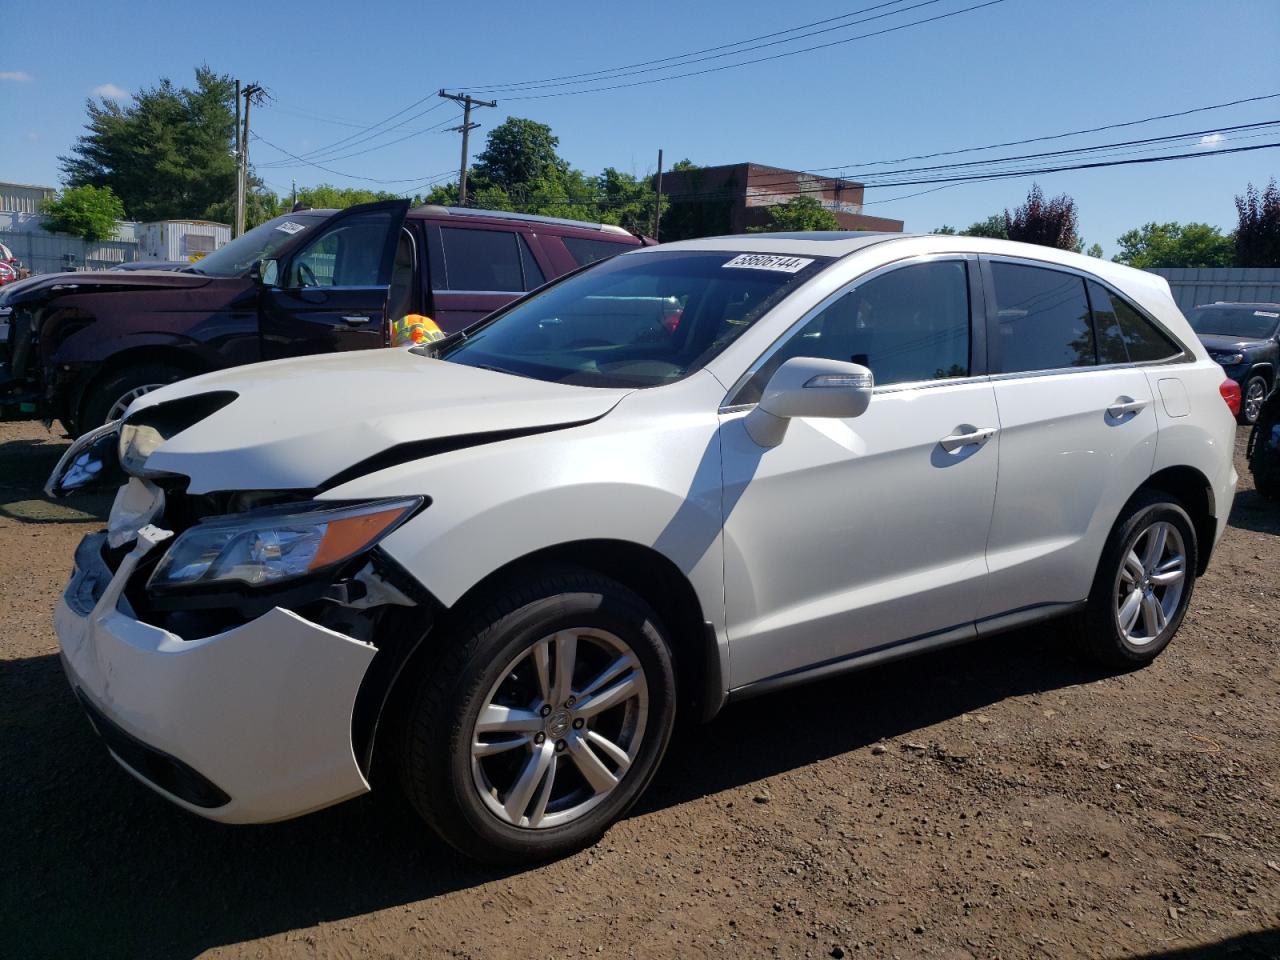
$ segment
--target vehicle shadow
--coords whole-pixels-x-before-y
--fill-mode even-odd
[[[1142,955],[1138,960],[1229,960],[1277,960],[1280,956],[1280,928],[1252,932],[1203,945],[1175,949]]]
[[[0,516],[23,523],[40,524],[78,522],[103,522],[108,517],[113,493],[93,493],[83,494],[66,501],[51,501],[42,492],[44,484],[68,445],[63,442],[21,439],[0,443]]]
[[[1229,518],[1229,525],[1236,528],[1266,534],[1280,534],[1280,502],[1267,501],[1254,489],[1238,491]]]
[[[391,788],[295,821],[272,825],[228,828],[177,810],[115,767],[71,696],[56,655],[9,661],[0,675],[0,767],[7,783],[0,793],[0,849],[5,850],[5,881],[0,887],[0,926],[14,955],[190,956],[202,950],[410,903],[427,915],[436,896],[522,873],[474,865],[432,837]],[[714,723],[683,729],[637,814],[650,813],[900,735],[1010,697],[1089,682],[1102,675],[1079,662],[1050,629],[1026,631],[729,706]]]

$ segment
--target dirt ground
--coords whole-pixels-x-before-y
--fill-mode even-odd
[[[60,669],[49,615],[80,537],[100,525],[107,505],[101,498],[71,508],[43,501],[38,489],[66,442],[36,423],[0,427],[0,956],[23,957],[723,957],[1280,957],[1280,507],[1259,500],[1244,469],[1229,532],[1196,594],[1182,633],[1154,666],[1128,675],[1106,675],[1082,663],[1054,630],[1031,630],[732,706],[712,724],[683,732],[641,806],[590,851],[533,870],[504,871],[470,865],[431,837],[390,789],[286,824],[227,828],[172,808],[115,766],[75,704]]]

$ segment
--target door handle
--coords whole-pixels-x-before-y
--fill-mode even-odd
[[[983,444],[996,434],[997,429],[992,427],[974,429],[970,432],[950,435],[940,439],[939,444],[948,452],[954,452],[966,446]]]
[[[371,318],[365,315],[343,315],[340,319],[345,323],[352,326],[362,325],[370,322]]]
[[[1147,404],[1146,400],[1136,400],[1127,396],[1120,396],[1106,409],[1107,415],[1114,419],[1119,419],[1130,413],[1137,413],[1144,409]]]

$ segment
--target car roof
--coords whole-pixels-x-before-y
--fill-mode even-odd
[[[1223,309],[1253,310],[1264,309],[1268,311],[1280,311],[1280,304],[1275,303],[1261,302],[1219,301],[1198,305],[1195,309],[1206,307],[1211,307]]]
[[[654,251],[687,250],[704,250],[754,252],[790,255],[809,255],[829,257],[840,257],[882,242],[912,238],[919,236],[914,234],[861,231],[816,231],[808,232],[753,233],[668,242],[645,250]]]
[[[471,218],[487,220],[515,221],[612,234],[631,239],[639,239],[620,226],[514,212],[436,205],[423,205],[409,210],[408,216],[418,218],[434,218],[443,217],[467,219]]]

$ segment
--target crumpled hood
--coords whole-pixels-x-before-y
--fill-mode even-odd
[[[130,408],[130,415],[164,402],[215,391],[234,391],[236,400],[163,443],[148,459],[147,468],[188,476],[190,492],[315,488],[346,469],[399,445],[514,431],[534,431],[598,419],[632,391],[560,385],[426,358],[398,348],[324,355],[238,367],[179,382],[143,396]]]
[[[172,271],[101,271],[67,272],[35,276],[23,281],[21,289],[14,289],[5,300],[9,305],[40,297],[50,293],[82,293],[114,289],[129,290],[152,289],[193,289],[207,285],[212,278],[201,274]]]
[[[1236,352],[1258,346],[1265,341],[1255,339],[1213,334],[1197,335],[1207,350],[1222,352]]]

